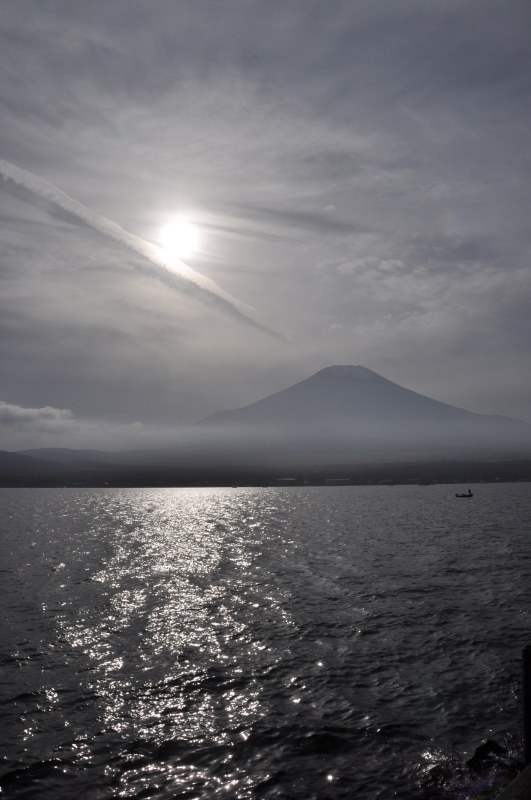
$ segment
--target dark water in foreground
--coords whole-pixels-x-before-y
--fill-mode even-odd
[[[2,793],[3,798],[331,798],[454,798],[491,796],[514,773],[522,756],[520,704],[520,650],[531,638],[531,484],[476,486],[473,500],[455,500],[456,487],[331,487],[278,489],[0,490],[2,613],[1,667]],[[473,769],[465,763],[488,737],[507,750]]]

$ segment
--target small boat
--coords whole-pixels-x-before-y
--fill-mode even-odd
[[[454,495],[458,498],[466,498],[473,497],[474,495],[469,488],[468,493],[459,494],[457,493]]]

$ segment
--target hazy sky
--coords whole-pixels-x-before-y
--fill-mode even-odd
[[[241,406],[283,388],[331,364],[361,364],[411,389],[476,412],[509,414],[531,421],[530,130],[531,6],[521,0],[317,0],[93,0],[89,2],[0,0],[0,175],[0,441],[0,448],[48,445],[111,447],[150,444],[152,432],[199,419],[219,409]],[[162,228],[179,217],[197,232],[197,249],[183,260],[194,272],[179,267],[161,239]],[[14,182],[10,164],[32,175]]]

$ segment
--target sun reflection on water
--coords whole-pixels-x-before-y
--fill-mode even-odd
[[[278,661],[278,654],[252,634],[252,616],[267,607],[273,625],[289,625],[291,620],[270,591],[266,598],[253,577],[256,557],[260,552],[260,522],[246,515],[245,502],[236,504],[223,492],[179,491],[144,492],[142,502],[124,492],[116,494],[114,509],[95,525],[113,525],[114,552],[92,579],[101,589],[102,602],[99,609],[84,608],[75,618],[63,617],[62,632],[71,645],[83,651],[92,664],[90,687],[101,706],[101,722],[106,730],[140,742],[140,748],[165,747],[170,741],[177,748],[155,766],[132,767],[121,774],[121,797],[137,794],[139,784],[153,786],[160,780],[176,788],[197,783],[198,768],[177,766],[179,743],[205,741],[229,746],[235,736],[244,742],[253,723],[267,712],[261,698],[260,670],[272,668]],[[233,791],[244,777],[236,775],[230,765],[230,752],[225,753]]]

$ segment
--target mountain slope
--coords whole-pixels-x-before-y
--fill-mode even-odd
[[[371,420],[472,422],[479,420],[503,421],[522,429],[531,431],[531,424],[505,417],[481,415],[437,401],[407,389],[362,366],[339,366],[335,365],[324,369],[307,379],[254,403],[239,409],[218,412],[196,424],[244,423],[259,424],[297,424],[305,420],[339,420],[344,421]]]

